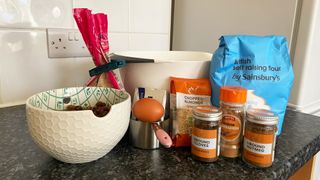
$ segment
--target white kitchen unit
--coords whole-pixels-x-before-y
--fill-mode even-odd
[[[294,61],[293,66],[295,74],[295,79],[292,90],[291,95],[289,102],[289,108],[306,113],[315,115],[320,116],[320,85],[319,81],[320,53],[320,0],[309,0],[307,1],[303,1],[301,11],[301,15],[298,28],[297,26],[297,37],[296,46],[292,47],[294,52]],[[320,152],[318,152],[314,159],[312,179],[315,180],[320,180]]]
[[[318,76],[320,64],[319,57],[320,59],[320,40],[320,0],[310,0],[308,1],[303,1],[303,5],[301,11],[301,15],[298,30],[296,47],[293,47],[295,52],[294,57],[294,64],[293,64],[295,75],[295,80],[292,92],[289,106],[294,109],[307,113],[312,114],[320,114],[320,91],[319,76]]]
[[[175,0],[174,9],[172,50],[199,50],[213,52],[217,49],[219,41],[218,40],[221,35],[228,34],[283,35],[287,37],[289,43],[291,56],[295,75],[294,85],[293,85],[289,102],[289,108],[299,111],[320,116],[320,85],[319,81],[320,53],[320,0],[270,0],[266,1],[258,0],[257,1],[247,0],[236,1],[232,0],[226,0],[222,1],[216,0],[201,0],[197,1],[189,0]],[[314,161],[313,180],[320,180],[320,155],[319,152]]]

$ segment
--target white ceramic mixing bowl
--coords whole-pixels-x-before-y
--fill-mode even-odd
[[[30,133],[35,143],[39,145],[43,150],[53,157],[61,161],[69,163],[81,163],[93,161],[107,154],[121,139],[124,135],[128,127],[129,123],[131,108],[131,99],[128,93],[110,88],[94,87],[80,87],[76,88],[67,88],[51,90],[34,95],[29,98],[26,103],[27,120]],[[91,110],[75,111],[62,111],[66,106],[71,104],[86,107],[90,106],[93,107],[99,101],[112,105],[108,114],[103,117],[96,117]]]
[[[124,82],[125,88],[132,96],[135,88],[140,87],[147,87],[152,88],[163,89],[169,91],[170,84],[169,79],[170,76],[186,78],[209,78],[209,72],[210,62],[212,57],[211,53],[200,52],[182,51],[127,51],[125,52],[117,52],[115,56],[120,56],[121,58],[130,60],[133,58],[132,62],[142,60],[150,61],[152,63],[128,63],[126,67],[121,69],[121,75]]]

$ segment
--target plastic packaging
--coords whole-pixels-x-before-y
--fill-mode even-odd
[[[170,118],[172,127],[171,128],[171,136],[173,140],[173,146],[178,147],[182,147],[191,146],[192,125],[193,125],[192,109],[197,106],[202,105],[211,105],[210,100],[211,91],[209,79],[204,78],[202,79],[191,79],[179,78],[171,77],[170,90]]]
[[[92,14],[91,10],[84,8],[74,8],[73,11],[74,18],[82,35],[83,38],[96,66],[100,66],[105,64],[109,62],[110,60],[108,56],[109,51],[108,28],[108,22],[107,15],[102,13]],[[109,71],[99,75],[93,76],[87,83],[88,86],[99,86],[112,87],[118,89],[123,89],[123,85],[121,81],[113,71]]]
[[[236,35],[232,36],[222,36],[220,39],[220,44],[212,59],[210,70],[210,76],[212,91],[212,105],[219,106],[220,87],[225,86],[241,86],[248,89],[247,100],[247,108],[257,108],[271,110],[279,116],[278,130],[277,134],[280,134],[286,108],[294,77],[289,55],[286,38],[281,36],[256,36]]]

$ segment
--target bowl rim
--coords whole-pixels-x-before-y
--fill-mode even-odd
[[[39,94],[53,90],[65,89],[66,88],[70,89],[75,88],[98,88],[91,86],[93,87],[87,86],[89,87],[83,86],[77,86],[73,87],[68,87],[52,89],[36,93],[27,98],[26,103],[26,108],[30,108],[38,111],[49,112],[66,113],[72,114],[74,113],[78,113],[78,115],[80,111],[82,113],[86,113],[90,112],[94,117],[101,119],[99,118],[103,118],[107,117],[109,113],[102,117],[95,116],[92,110],[71,111],[55,110],[41,109],[33,106],[29,103],[30,99]],[[98,87],[101,88],[105,88],[114,90],[119,92],[120,91],[121,91],[127,95],[127,98],[121,102],[120,102],[116,104],[111,105],[110,110],[110,111],[114,108],[121,105],[121,104],[126,102],[129,101],[131,102],[131,98],[130,94],[126,91],[125,90],[121,90],[109,87]]]
[[[120,51],[112,53],[116,56],[119,56],[125,59],[127,58],[144,59],[154,63],[154,64],[163,63],[186,63],[205,62],[209,62],[212,60],[213,54],[209,52],[201,51],[134,51],[128,50],[130,51]],[[199,56],[196,59],[195,56]]]

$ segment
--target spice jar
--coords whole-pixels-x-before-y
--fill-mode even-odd
[[[268,110],[258,109],[251,109],[247,111],[247,114],[244,134],[243,153],[242,157],[244,161],[251,165],[262,168],[269,167],[272,165],[274,158],[274,152],[276,137],[278,118],[278,116],[272,112]]]
[[[217,160],[219,155],[220,130],[220,124],[221,116],[222,112],[217,108],[212,106],[202,105],[203,106],[198,106],[194,108],[192,112],[194,121],[192,131],[192,146],[191,150],[193,158],[205,162],[213,162]]]
[[[223,86],[220,90],[220,106],[222,111],[221,132],[221,155],[225,157],[234,158],[240,156],[243,135],[244,111],[247,93],[247,91],[245,88],[237,86]]]

